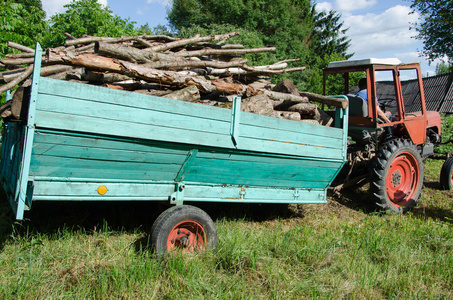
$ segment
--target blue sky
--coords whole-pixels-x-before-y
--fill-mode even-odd
[[[349,28],[348,35],[351,40],[350,52],[355,52],[353,59],[367,58],[372,57],[379,58],[396,57],[405,62],[421,61],[424,75],[433,75],[437,61],[430,65],[423,57],[419,57],[419,52],[423,47],[422,42],[414,38],[417,33],[413,30],[409,30],[411,23],[417,22],[419,14],[410,14],[412,1],[406,0],[335,0],[329,1],[315,0],[318,10],[334,10],[341,13],[344,24]],[[133,21],[140,25],[147,23],[152,28],[160,24],[164,25],[168,24],[166,18],[168,5],[170,0],[98,0],[103,4],[109,6],[113,13],[125,18],[129,17]],[[55,13],[64,11],[63,5],[69,3],[71,0],[42,0],[43,6],[49,16]]]

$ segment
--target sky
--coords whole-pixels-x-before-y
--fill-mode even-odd
[[[418,12],[411,14],[412,9],[410,8],[411,0],[333,0],[329,1],[319,0],[314,0],[318,10],[334,10],[341,14],[344,25],[348,30],[347,34],[351,41],[349,52],[355,55],[350,59],[375,58],[386,58],[395,57],[406,63],[411,62],[421,62],[423,75],[434,75],[435,66],[440,60],[429,64],[427,60],[419,55],[423,47],[422,41],[415,39],[417,32],[409,29],[419,18]],[[167,25],[166,15],[170,0],[98,0],[104,5],[109,6],[113,13],[123,18],[129,18],[140,26],[148,23],[151,29],[159,24]],[[59,12],[64,12],[64,5],[70,2],[70,0],[42,0],[43,8],[46,12],[48,17]]]

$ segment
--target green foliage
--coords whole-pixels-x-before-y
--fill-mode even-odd
[[[198,26],[194,26],[181,28],[178,35],[183,38],[187,38],[192,37],[197,34],[204,36],[222,34],[229,32],[239,32],[240,34],[228,40],[227,43],[234,44],[241,44],[248,48],[258,48],[265,47],[262,37],[262,34],[256,31],[240,28],[230,24],[212,24],[204,27]],[[275,53],[259,53],[257,54],[250,54],[245,56],[248,60],[248,65],[262,65],[266,64],[270,61],[276,61]]]
[[[443,115],[441,121],[441,126],[442,142],[446,143],[447,142],[452,140],[453,138],[453,115]],[[450,152],[453,152],[453,146],[452,142],[447,144],[441,145],[439,146],[435,149],[437,154],[444,154],[444,155]]]
[[[452,63],[453,59],[453,34],[452,30],[453,24],[453,0],[412,0],[411,8],[420,13],[421,17],[419,23],[415,24],[415,28],[418,32],[417,38],[423,40],[424,45],[423,54],[431,60],[447,56]]]
[[[448,63],[442,62],[438,64],[436,64],[436,70],[435,68],[436,75],[437,75],[445,74],[453,72],[453,65]]]
[[[111,10],[107,7],[103,7],[97,0],[74,0],[70,3],[65,5],[66,11],[62,13],[52,16],[50,20],[51,26],[49,35],[45,46],[52,47],[63,45],[66,38],[64,34],[66,32],[76,37],[80,37],[85,34],[88,35],[105,36],[118,37],[122,35],[133,35],[138,32],[134,27],[135,22],[133,22],[128,19],[123,19],[117,15],[113,15]]]
[[[42,42],[48,31],[48,26],[44,19],[45,19],[45,13],[42,8],[41,0],[7,0],[0,2],[0,58],[13,51],[7,45],[8,40],[9,41],[17,43],[34,48],[35,42]]]
[[[343,35],[347,32],[339,20],[340,16],[334,11],[327,13],[322,12],[318,13],[308,0],[278,0],[266,1],[254,0],[250,1],[240,0],[174,0],[169,12],[168,18],[174,30],[183,35],[201,33],[214,29],[229,28],[247,36],[239,40],[247,47],[277,46],[276,54],[262,54],[247,57],[252,64],[271,64],[281,60],[298,57],[300,61],[292,66],[307,66],[307,71],[277,76],[273,76],[273,82],[278,81],[285,77],[289,78],[296,84],[299,89],[320,92],[321,88],[322,69],[332,59],[341,60],[351,56],[346,54],[350,41]]]
[[[317,53],[321,56],[326,56],[335,55],[345,58],[343,59],[348,59],[354,54],[348,54],[347,51],[350,45],[350,41],[346,35],[347,29],[343,29],[344,23],[340,21],[341,15],[332,10],[327,13],[323,11],[314,13],[315,26],[313,32],[311,45],[314,53]],[[315,11],[316,6],[312,7]]]

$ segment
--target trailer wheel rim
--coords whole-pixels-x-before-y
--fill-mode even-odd
[[[190,220],[186,220],[177,224],[170,232],[167,239],[167,250],[169,251],[179,249],[185,252],[191,252],[205,248],[207,245],[207,237],[204,229],[202,225],[197,222]]]
[[[394,158],[390,165],[386,179],[386,190],[388,198],[394,205],[398,207],[407,205],[412,199],[417,190],[420,178],[419,166],[416,158],[411,153],[403,152]]]

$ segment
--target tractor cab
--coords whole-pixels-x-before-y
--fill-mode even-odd
[[[379,140],[394,138],[400,138],[409,139],[414,145],[431,145],[424,150],[424,156],[432,152],[432,145],[440,142],[440,125],[441,121],[439,112],[427,111],[426,106],[421,71],[419,63],[403,63],[396,58],[384,59],[366,59],[331,62],[324,71],[323,78],[323,89],[324,95],[328,92],[329,84],[341,82],[344,88],[343,92],[349,100],[349,119],[350,135],[354,140],[364,143],[379,136]],[[362,78],[366,78],[366,90],[356,95],[359,90],[358,81]],[[388,117],[386,121],[379,117],[379,108]],[[369,139],[363,136],[364,132],[368,134]]]

